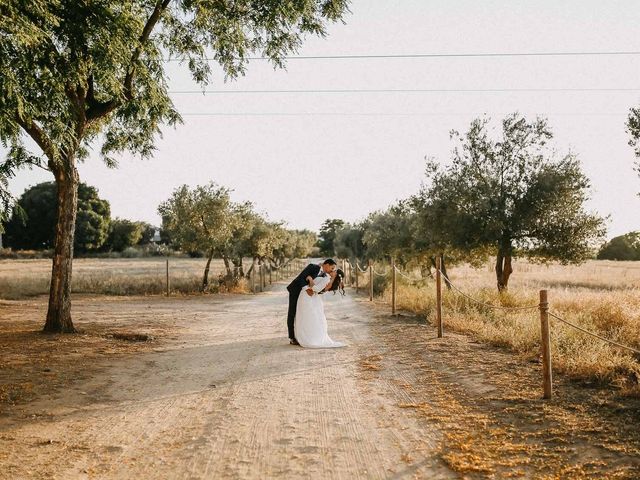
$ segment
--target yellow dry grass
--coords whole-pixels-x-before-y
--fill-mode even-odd
[[[166,259],[161,257],[118,259],[74,259],[73,269],[72,292],[77,293],[120,295],[145,295],[162,294],[166,289]],[[46,259],[12,260],[0,260],[0,299],[18,299],[48,293],[51,270],[51,260]],[[206,259],[172,258],[168,259],[170,264],[170,283],[172,292],[188,293],[198,291],[201,284]],[[222,260],[213,260],[209,276],[210,285],[215,289],[217,285],[217,276],[224,270]]]
[[[482,302],[493,305],[514,306],[538,305],[540,289],[547,289],[549,293],[550,310],[559,316],[584,328],[614,341],[640,349],[640,262],[590,261],[581,266],[539,265],[522,262],[516,262],[508,293],[498,294],[491,265],[481,269],[466,267],[453,268],[449,273],[450,279],[459,289]],[[554,369],[581,379],[615,384],[629,394],[640,394],[640,356],[614,347],[552,319],[552,350]],[[506,312],[478,304],[453,291],[445,290],[443,296],[444,328],[469,333],[484,341],[506,347],[531,358],[538,358],[540,353],[540,325],[538,309]],[[435,285],[432,280],[420,285],[413,285],[398,276],[397,308],[424,315],[431,322],[435,317]],[[391,294],[389,286],[382,297],[390,301]]]

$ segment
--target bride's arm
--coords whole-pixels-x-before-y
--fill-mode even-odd
[[[322,291],[327,285],[331,280],[328,276],[324,276],[326,277],[319,277],[314,280],[315,284],[311,287],[313,291],[317,293]]]

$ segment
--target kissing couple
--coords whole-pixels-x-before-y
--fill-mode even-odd
[[[344,343],[333,341],[328,334],[327,320],[324,311],[323,301],[321,295],[328,291],[339,292],[344,296],[344,272],[337,268],[336,262],[332,259],[326,259],[322,264],[309,264],[302,271],[287,287],[289,294],[289,302],[287,322],[290,344],[297,345],[307,348],[327,348],[344,347]]]

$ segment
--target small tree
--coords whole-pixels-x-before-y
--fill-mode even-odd
[[[545,119],[529,122],[517,113],[503,119],[501,138],[493,140],[488,129],[488,119],[475,119],[464,137],[454,131],[451,136],[458,142],[453,152],[452,164],[443,169],[431,162],[429,166],[429,184],[424,193],[427,208],[438,214],[432,215],[430,229],[443,243],[461,251],[471,252],[490,247],[496,255],[495,269],[498,290],[506,290],[512,270],[512,258],[517,255],[525,256],[537,261],[558,261],[562,263],[578,263],[592,256],[595,244],[601,241],[605,233],[603,218],[583,210],[590,186],[576,157],[570,153],[557,160],[546,144],[553,137]]]
[[[210,264],[215,253],[230,241],[233,230],[233,226],[230,222],[231,217],[230,212],[231,203],[228,189],[211,183],[205,186],[199,186],[191,190],[188,186],[184,185],[174,191],[170,199],[162,203],[158,208],[159,213],[163,219],[163,229],[168,232],[174,246],[184,251],[205,251],[207,259],[203,275],[202,286],[202,292],[208,289]]]
[[[143,226],[140,222],[136,222],[125,219],[115,218],[111,223],[108,238],[105,246],[109,249],[115,251],[120,252],[139,243],[142,238],[143,232]]]
[[[251,239],[255,225],[263,220],[258,215],[254,210],[253,205],[249,202],[232,204],[231,215],[233,219],[230,223],[233,229],[231,236],[224,246],[220,250],[220,254],[224,260],[228,278],[232,279],[234,282],[245,276],[243,261],[244,256],[250,256],[251,246],[250,247]],[[230,261],[233,265],[233,272],[231,269]]]
[[[167,85],[166,56],[187,65],[194,81],[204,86],[210,81],[212,69],[207,57],[212,56],[226,77],[233,78],[244,73],[248,56],[259,53],[281,68],[286,54],[297,50],[306,34],[325,35],[325,22],[340,20],[347,11],[347,0],[322,0],[281,2],[177,0],[110,1],[6,0],[0,3],[0,141],[10,147],[7,160],[0,171],[34,163],[52,172],[57,188],[58,210],[49,305],[44,330],[52,332],[73,332],[70,292],[79,177],[77,166],[88,154],[94,143],[103,138],[102,157],[110,165],[116,165],[114,154],[127,151],[150,157],[161,124],[176,125],[181,119],[169,96]],[[30,154],[23,142],[26,135],[37,145],[39,152]]]
[[[355,224],[345,223],[340,229],[336,230],[333,245],[334,254],[342,258],[348,258],[355,263],[357,259],[361,260],[367,256],[365,245],[363,241],[365,234],[365,227],[361,224]]]
[[[287,253],[280,258],[283,260],[287,258],[303,258],[313,256],[317,251],[317,237],[315,233],[308,230],[290,230],[289,232],[292,237],[292,242],[294,247],[292,251]]]
[[[393,258],[401,264],[406,264],[416,256],[415,241],[413,234],[413,226],[415,214],[409,206],[408,202],[402,201],[390,207],[385,211],[371,213],[366,221],[366,231],[364,235],[364,242],[369,256],[374,259],[388,259]]]

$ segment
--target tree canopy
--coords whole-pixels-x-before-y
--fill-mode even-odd
[[[629,232],[629,233],[622,235],[613,238],[602,246],[598,253],[597,258],[604,260],[622,260],[635,261],[640,260],[640,232]]]
[[[336,232],[346,225],[342,219],[328,219],[323,222],[319,232],[318,246],[322,255],[329,256],[335,255],[335,250],[334,241],[336,236]]]
[[[268,221],[256,212],[250,202],[238,203],[231,201],[229,189],[210,182],[208,185],[191,188],[185,185],[175,190],[170,198],[159,206],[158,210],[163,220],[163,230],[171,241],[172,246],[187,252],[204,252],[207,258],[203,278],[202,289],[206,289],[209,283],[208,277],[211,260],[215,256],[222,258],[225,264],[228,280],[235,281],[244,276],[243,258],[248,257],[253,260],[251,269],[257,262],[278,268],[288,259],[310,254],[316,241],[315,235],[310,232],[286,229],[282,223]]]
[[[590,184],[575,155],[569,153],[557,159],[547,142],[553,137],[546,120],[539,118],[529,122],[522,115],[512,114],[502,121],[500,135],[493,135],[489,128],[489,119],[475,119],[464,136],[454,131],[451,136],[456,142],[451,163],[443,168],[434,162],[429,162],[428,181],[421,194],[427,210],[433,212],[429,220],[432,235],[451,248],[468,252],[489,247],[496,255],[496,275],[498,290],[506,289],[512,270],[512,257],[525,256],[537,261],[581,262],[593,255],[596,244],[602,240],[605,232],[603,219],[585,210]]]
[[[15,249],[53,249],[55,227],[57,214],[57,204],[56,185],[52,182],[43,182],[28,189],[18,198],[11,219],[7,222],[5,241],[6,245]],[[110,209],[109,202],[100,198],[96,188],[85,184],[81,183],[78,190],[78,215],[76,219],[75,249],[85,252],[101,248],[107,238],[110,222]]]

